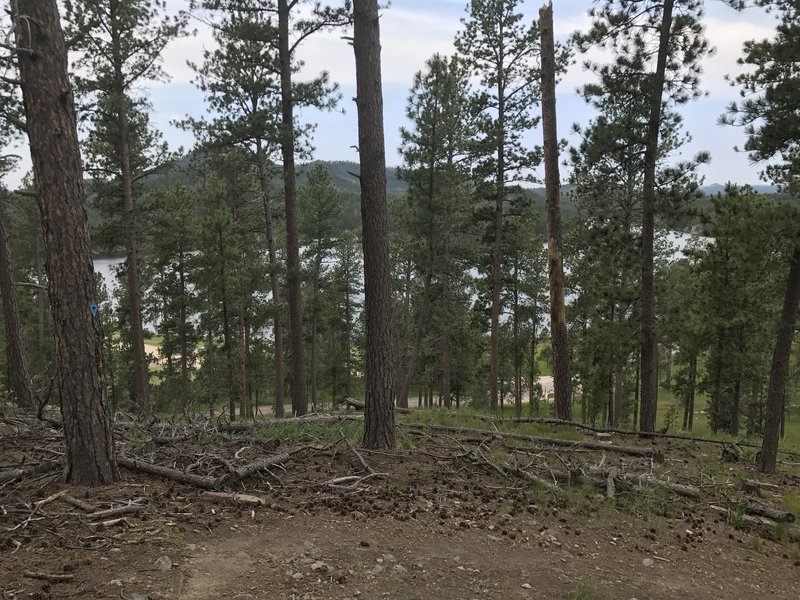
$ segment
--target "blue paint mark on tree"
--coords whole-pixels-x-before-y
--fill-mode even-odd
[[[98,306],[95,300],[92,300],[90,304],[90,311],[93,317],[97,316]]]

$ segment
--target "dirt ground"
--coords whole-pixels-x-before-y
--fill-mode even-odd
[[[595,599],[752,598],[797,599],[800,586],[800,546],[786,540],[787,526],[772,536],[750,530],[738,515],[729,518],[709,510],[709,505],[730,505],[741,498],[738,483],[748,477],[780,487],[762,494],[761,501],[778,506],[781,498],[800,495],[800,480],[793,465],[784,465],[780,475],[759,478],[748,462],[722,463],[718,447],[677,441],[613,441],[662,451],[668,459],[658,467],[649,459],[602,452],[520,443],[512,455],[525,456],[527,472],[543,473],[561,463],[610,466],[633,474],[647,470],[661,479],[695,485],[703,491],[700,498],[682,498],[637,488],[619,491],[613,498],[586,484],[552,490],[492,468],[513,461],[502,437],[403,429],[400,450],[392,453],[366,452],[347,442],[357,439],[359,423],[229,432],[203,430],[188,436],[175,430],[168,436],[129,430],[117,435],[126,454],[185,473],[215,476],[257,459],[289,451],[292,457],[224,489],[254,495],[260,504],[220,501],[193,485],[123,469],[121,484],[93,490],[66,488],[57,471],[0,484],[0,589],[4,598],[184,599],[435,599],[552,598]],[[59,432],[8,420],[0,426],[0,474],[12,465],[32,464],[58,452]],[[114,519],[97,518],[54,496],[60,493],[77,498],[99,510],[133,504],[141,509]],[[70,579],[62,582],[46,581],[31,575]]]

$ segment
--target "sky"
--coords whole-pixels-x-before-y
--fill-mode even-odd
[[[739,73],[738,60],[744,40],[769,37],[774,33],[775,19],[754,9],[739,13],[729,8],[720,0],[706,0],[706,33],[717,52],[703,63],[704,72],[701,84],[707,95],[679,109],[694,140],[684,148],[682,158],[687,158],[702,150],[710,151],[711,163],[700,168],[706,183],[758,183],[761,167],[752,164],[744,153],[737,153],[733,147],[744,145],[745,137],[742,128],[718,125],[717,121],[728,103],[738,97],[738,90],[730,86],[724,76]],[[399,127],[406,125],[405,104],[414,75],[434,53],[452,54],[454,36],[463,27],[461,20],[466,14],[467,0],[393,0],[381,17],[382,65],[387,164],[399,165]],[[314,136],[314,159],[356,161],[357,125],[355,106],[355,68],[352,47],[341,37],[352,33],[337,32],[318,34],[306,40],[299,50],[299,57],[306,63],[297,78],[310,77],[326,69],[341,88],[342,98],[338,111],[324,113],[309,108],[298,115],[301,121],[318,123]],[[192,85],[193,72],[186,65],[187,60],[200,61],[203,49],[214,47],[210,29],[200,21],[192,20],[196,35],[173,41],[165,51],[163,67],[170,76],[169,82],[146,83],[142,87],[153,107],[152,121],[173,148],[192,149],[192,135],[173,126],[172,122],[188,115],[198,117],[205,113],[202,93]],[[586,124],[594,115],[576,93],[578,87],[594,79],[577,60],[558,84],[557,101],[559,135],[575,144],[578,140],[570,133],[573,123]],[[586,11],[595,3],[590,0],[554,0],[555,39],[563,41],[574,31],[587,29],[591,23]],[[535,19],[544,0],[522,0],[522,10],[527,20]],[[17,172],[9,176],[9,185],[15,185],[31,164],[26,149],[17,150],[24,158]],[[176,11],[187,7],[189,0],[167,0],[168,11]],[[541,129],[535,129],[526,136],[530,145],[542,145]],[[562,170],[562,180],[569,172]]]

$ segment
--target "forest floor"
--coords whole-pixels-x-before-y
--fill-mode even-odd
[[[118,485],[95,489],[65,487],[60,472],[61,435],[55,428],[18,416],[0,416],[0,587],[2,598],[183,599],[419,599],[554,598],[559,599],[796,598],[800,580],[800,531],[790,515],[800,511],[800,457],[783,454],[777,475],[763,476],[753,468],[753,449],[745,447],[740,461],[724,462],[721,444],[615,435],[607,446],[589,432],[550,424],[433,417],[402,415],[396,452],[373,452],[358,447],[362,424],[355,416],[229,424],[218,422],[146,427],[117,423],[118,453],[126,458]],[[161,475],[143,473],[148,466],[162,467]],[[757,515],[765,506],[771,518]]]

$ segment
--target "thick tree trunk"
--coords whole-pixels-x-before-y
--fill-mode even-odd
[[[552,5],[545,5],[540,10],[540,24],[542,51],[541,61],[542,85],[542,121],[544,145],[545,185],[547,200],[548,259],[549,267],[551,332],[554,372],[555,412],[558,419],[571,420],[571,402],[569,360],[564,294],[563,252],[561,239],[560,182],[558,159],[558,140],[556,120],[555,73],[555,61]]]
[[[7,360],[10,388],[17,406],[26,409],[33,409],[33,397],[27,361],[22,342],[21,326],[10,252],[10,245],[2,208],[0,203],[0,299],[2,303],[8,353]]]
[[[767,473],[775,472],[778,446],[784,407],[785,387],[789,369],[789,362],[792,342],[800,299],[800,243],[796,243],[791,259],[782,313],[778,324],[775,344],[771,367],[767,399],[765,425],[762,446],[758,462],[760,471]]]
[[[91,260],[87,214],[83,184],[83,173],[77,135],[74,101],[67,68],[67,50],[60,22],[56,0],[19,0],[11,4],[22,85],[28,135],[47,258],[46,264],[53,321],[64,436],[66,440],[66,481],[76,485],[98,485],[115,483],[119,476],[115,461],[106,385],[101,356],[102,341],[99,319],[92,313],[95,302],[93,265]]]
[[[301,290],[300,285],[299,226],[296,192],[294,109],[294,100],[292,94],[292,69],[289,42],[289,23],[290,3],[293,7],[295,3],[288,0],[278,0],[279,54],[281,77],[281,107],[282,111],[281,142],[282,149],[287,239],[287,273],[290,335],[292,366],[291,378],[292,410],[294,416],[301,416],[307,414],[307,402],[305,385]]]
[[[277,255],[272,208],[270,200],[270,188],[268,167],[260,139],[257,143],[257,162],[265,216],[268,247],[269,265],[273,312],[273,326],[275,361],[275,393],[274,410],[276,418],[282,418],[284,414],[284,368],[283,345],[283,325],[281,317],[279,268]]]
[[[672,23],[673,0],[664,0],[658,54],[651,99],[644,160],[642,211],[642,231],[641,324],[642,339],[641,346],[641,398],[640,431],[655,432],[657,407],[657,344],[655,328],[654,251],[654,217],[656,194],[656,164],[657,160],[666,64]]]
[[[356,63],[357,98],[360,164],[361,203],[363,230],[365,300],[366,343],[365,424],[363,443],[365,447],[375,449],[395,447],[394,415],[392,400],[392,368],[390,327],[391,307],[388,231],[388,208],[386,196],[386,169],[380,53],[380,30],[377,0],[354,0],[354,47]]]

